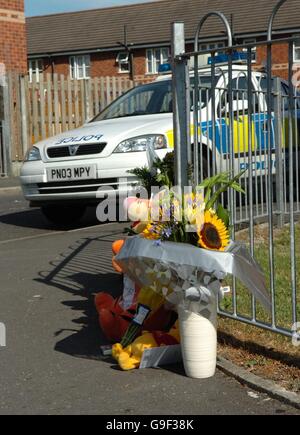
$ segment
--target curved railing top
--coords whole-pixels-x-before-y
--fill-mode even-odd
[[[272,41],[273,26],[274,22],[274,21],[279,10],[287,1],[288,0],[280,0],[276,6],[274,8],[270,17],[268,25],[268,42]]]
[[[225,26],[228,39],[228,47],[232,47],[233,43],[233,39],[232,30],[230,25],[226,17],[223,13],[215,11],[212,11],[205,15],[201,20],[198,26],[195,38],[195,42],[194,45],[195,51],[199,51],[199,39],[201,31],[204,25],[208,18],[215,16],[219,17]]]
[[[231,27],[225,15],[221,12],[216,11],[212,11],[205,15],[201,20],[198,25],[196,34],[194,44],[195,51],[199,51],[199,40],[200,34],[204,24],[210,17],[215,16],[219,18],[223,23],[225,27],[228,39],[228,46],[231,47],[233,46],[233,36]],[[277,14],[281,8],[288,0],[280,0],[275,6],[270,17],[268,24],[268,31],[267,38],[269,42],[272,41],[273,27],[275,19]]]

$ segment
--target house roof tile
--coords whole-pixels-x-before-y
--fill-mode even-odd
[[[124,25],[127,25],[128,41],[136,46],[166,43],[170,43],[171,28],[170,23],[176,21],[183,21],[186,26],[186,35],[189,40],[193,38],[199,21],[205,14],[213,9],[221,11],[230,19],[232,14],[234,25],[234,31],[236,35],[243,35],[257,33],[266,33],[268,19],[278,0],[217,0],[213,2],[209,0],[158,0],[146,3],[92,10],[27,18],[28,50],[29,55],[60,53],[76,51],[113,49],[118,47],[118,41],[124,41]],[[274,28],[278,30],[293,29],[300,29],[300,7],[299,0],[290,0],[279,12],[275,22]],[[222,36],[223,25],[215,18],[211,18],[203,28],[203,34],[205,38]]]

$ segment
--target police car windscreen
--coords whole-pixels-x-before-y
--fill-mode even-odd
[[[210,101],[211,96],[212,92],[212,88],[216,85],[220,77],[219,75],[215,75],[214,83],[212,83],[212,79],[211,75],[200,75],[199,78],[199,96],[198,94],[199,102],[199,106],[202,108],[206,107],[208,102]],[[194,98],[193,93],[195,89],[195,80],[192,76],[190,80],[191,84],[191,101],[192,103]],[[193,103],[192,104],[191,106],[193,110]]]
[[[132,89],[117,99],[90,122],[126,117],[148,115],[154,114],[173,113],[172,84],[172,80],[163,80],[161,81],[136,87]],[[201,75],[199,78],[199,89],[201,106],[205,107],[210,99],[212,90],[212,79],[210,75]],[[194,79],[192,76],[191,81],[191,101],[193,101]],[[219,76],[215,76],[215,84],[218,80]]]
[[[164,80],[162,81],[136,87],[120,97],[116,100],[95,118],[91,122],[95,122],[103,120],[134,116],[150,115],[153,114],[172,113],[173,108],[172,101],[172,84],[171,80]]]

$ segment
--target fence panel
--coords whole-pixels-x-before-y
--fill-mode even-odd
[[[21,161],[27,151],[34,143],[60,133],[75,129],[94,117],[114,100],[135,85],[149,82],[150,79],[140,78],[134,83],[126,77],[98,77],[85,80],[73,80],[69,77],[56,74],[40,74],[38,83],[34,75],[31,83],[28,76],[20,76],[15,73],[8,73],[7,78],[9,98],[9,108],[11,129],[11,155],[12,161]]]
[[[228,42],[224,53],[217,53],[216,49],[199,51],[198,42],[202,20],[195,38],[195,50],[187,54],[183,50],[173,58],[174,92],[173,98],[177,112],[174,117],[176,162],[179,158],[177,180],[187,179],[187,168],[194,165],[192,184],[196,185],[207,177],[223,171],[229,171],[235,175],[246,169],[241,179],[246,195],[236,194],[232,189],[222,200],[231,213],[232,238],[238,238],[248,245],[250,250],[264,269],[272,303],[272,312],[268,314],[245,290],[236,280],[230,281],[231,295],[219,304],[219,313],[223,316],[288,336],[294,336],[300,315],[300,294],[299,290],[300,272],[300,226],[296,221],[300,206],[299,198],[300,174],[299,126],[300,118],[300,93],[293,76],[293,38],[271,40],[233,46],[230,28],[225,16],[219,13],[214,13],[207,16],[214,15],[222,16],[227,24]],[[276,44],[284,45],[288,53],[289,68],[285,77],[276,77],[273,61],[273,54]],[[253,53],[257,46],[261,46],[267,54],[267,71],[259,71],[254,68]],[[175,30],[183,24],[175,23],[173,30],[174,36],[173,47],[179,47],[179,32]],[[201,68],[198,61],[209,56],[210,63]],[[182,47],[185,39],[182,31]]]

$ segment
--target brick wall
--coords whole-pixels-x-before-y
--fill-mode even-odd
[[[125,78],[129,78],[129,73],[124,73],[119,71],[119,65],[116,61],[118,52],[106,52],[102,53],[91,53],[91,77],[102,77],[111,76],[109,77],[117,76],[121,76]],[[60,56],[50,59],[44,59],[44,73],[52,73],[52,61],[54,72],[58,74],[69,75],[70,70],[69,67],[69,56]],[[146,50],[136,50],[134,53],[134,68],[135,78],[138,79],[146,75]],[[147,75],[147,78],[151,79],[152,75]]]
[[[91,64],[92,62],[91,73],[92,77],[111,76],[122,76],[126,77],[130,76],[126,73],[120,73],[118,64],[116,60],[118,52],[109,52],[107,53],[95,54],[91,56]],[[145,58],[146,54],[146,50],[136,50],[134,53],[134,70],[135,76],[144,76],[146,73],[146,60]]]
[[[22,12],[24,12],[24,1],[22,0],[0,0],[0,9],[5,9],[17,11]]]
[[[63,57],[58,57],[51,59],[52,58],[44,59],[44,72],[47,73],[51,73],[52,71],[52,65],[53,63],[54,72],[60,75],[63,75],[68,76],[69,74],[69,57],[67,56],[61,56]]]
[[[110,76],[114,76],[118,75],[118,66],[116,63],[116,58],[117,54],[116,52],[113,52],[109,53],[93,54],[91,57],[91,76],[93,77]]]
[[[24,73],[27,71],[27,55],[26,36],[24,10],[24,0],[0,0],[0,63],[4,63],[7,70],[12,71],[16,71]]]
[[[289,62],[288,49],[288,44],[275,44],[272,48],[272,75],[277,76],[287,79],[288,77],[288,66]],[[262,46],[257,48],[257,67],[260,68],[265,67],[267,62],[267,48],[264,46]]]
[[[119,72],[119,66],[116,61],[117,56],[117,52],[108,52],[106,53],[95,53],[91,54],[91,76],[94,77],[117,76],[129,77],[128,74]],[[273,46],[272,53],[273,57],[272,62],[273,74],[281,77],[287,79],[288,73],[288,44],[277,44]],[[139,79],[146,75],[146,49],[141,49],[134,52],[134,64],[135,78]],[[62,56],[52,59],[54,62],[54,72],[60,74],[69,75],[69,56]],[[266,47],[260,45],[257,49],[257,60],[254,69],[260,69],[266,65]],[[48,59],[44,59],[45,72],[50,73],[51,71],[51,63]],[[189,51],[193,51],[193,47],[189,45],[185,48]],[[147,75],[146,77],[150,79],[156,77]]]

